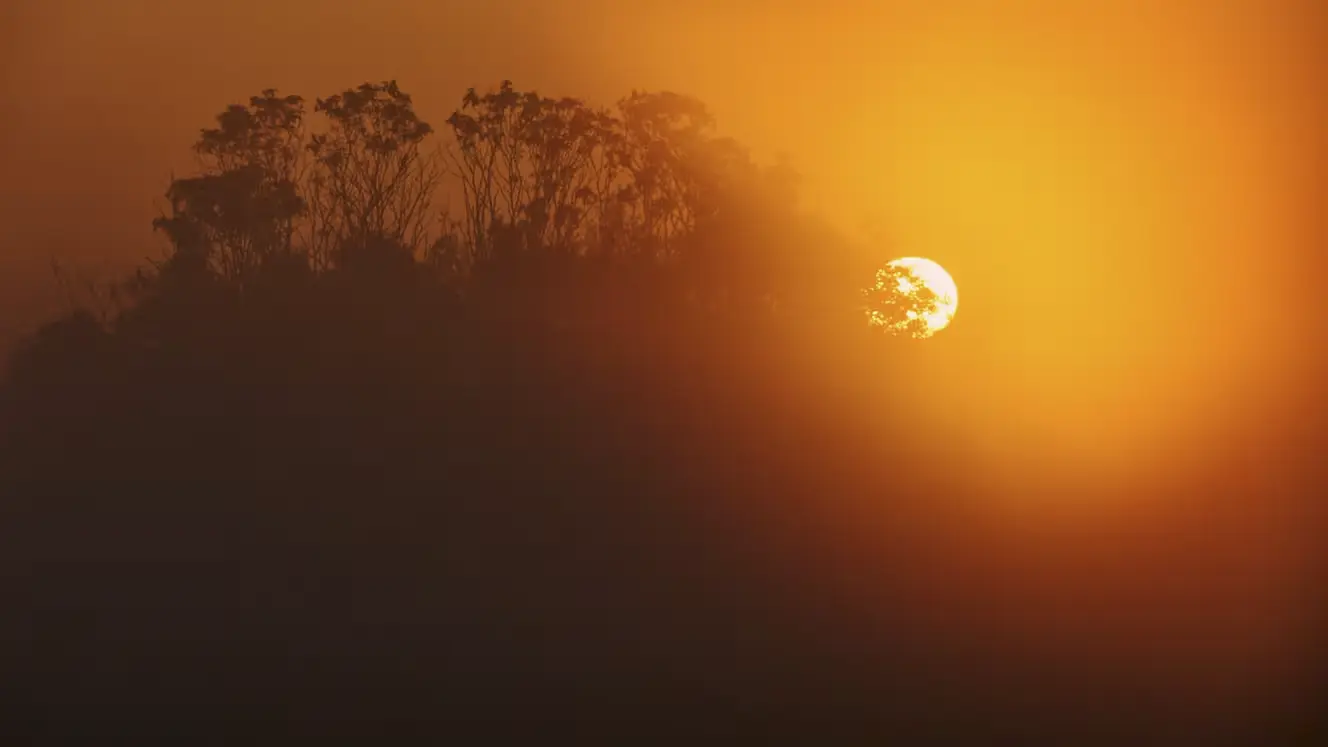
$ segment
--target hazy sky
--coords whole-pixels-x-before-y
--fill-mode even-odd
[[[849,232],[869,218],[884,227],[896,245],[873,247],[883,258],[913,253],[939,260],[958,281],[961,304],[953,325],[933,339],[936,366],[919,385],[916,416],[959,424],[995,460],[1013,460],[1018,436],[1056,449],[1026,449],[1010,469],[1039,474],[1052,456],[1071,458],[1070,469],[1141,467],[1164,476],[1186,463],[1235,470],[1230,454],[1261,466],[1242,490],[1261,499],[1276,488],[1279,452],[1216,448],[1223,438],[1295,420],[1323,381],[1310,376],[1327,329],[1321,326],[1320,185],[1323,163],[1322,0],[601,0],[215,0],[0,0],[0,339],[54,291],[48,266],[52,257],[86,267],[137,261],[161,252],[149,224],[172,174],[189,170],[189,145],[218,111],[269,86],[315,98],[370,80],[396,79],[415,96],[421,115],[440,125],[469,86],[484,88],[508,77],[524,88],[609,103],[634,88],[692,93],[712,105],[722,128],[767,157],[785,150],[808,178],[807,202]],[[1253,599],[1264,593],[1300,605],[1304,592],[1262,583],[1274,572],[1250,575]],[[1282,529],[1260,551],[1294,543]],[[1277,549],[1269,564],[1310,555]]]
[[[947,337],[968,341],[955,365],[968,383],[951,398],[957,416],[969,418],[995,391],[974,385],[974,365],[1038,428],[1076,422],[1069,410],[1133,407],[1204,410],[1233,390],[1269,389],[1269,360],[1293,346],[1307,307],[1293,292],[1274,302],[1232,302],[1250,291],[1251,265],[1265,282],[1296,288],[1306,273],[1304,194],[1316,155],[1314,51],[1323,31],[1310,0],[1199,2],[1036,2],[960,0],[562,0],[380,0],[374,4],[280,0],[8,0],[0,40],[0,227],[0,269],[11,282],[0,315],[47,290],[51,256],[91,266],[104,259],[135,260],[161,251],[148,225],[172,171],[189,169],[188,145],[218,110],[269,86],[314,98],[368,80],[397,78],[427,118],[440,124],[469,85],[485,87],[511,77],[519,86],[610,102],[633,88],[672,89],[697,95],[713,106],[722,127],[766,157],[786,150],[808,177],[807,202],[850,231],[873,219],[898,243],[877,252],[930,255],[951,269],[961,287],[961,311]]]

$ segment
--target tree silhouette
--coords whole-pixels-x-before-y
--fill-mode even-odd
[[[233,105],[217,117],[218,127],[204,130],[194,148],[203,171],[199,176],[174,180],[167,192],[171,213],[156,220],[154,225],[167,234],[179,255],[192,255],[230,281],[243,282],[267,261],[291,254],[295,223],[307,208],[297,181],[301,178],[304,106],[298,96],[279,97],[274,89],[251,98],[249,106]]]
[[[928,337],[932,332],[926,319],[937,311],[939,298],[914,272],[904,266],[892,265],[880,269],[876,272],[873,283],[862,291],[865,301],[864,306],[870,325],[895,334],[902,334],[916,338]]]
[[[917,566],[904,528],[912,508],[944,500],[936,485],[950,464],[917,448],[916,421],[895,423],[871,392],[896,386],[890,360],[859,382],[863,306],[875,326],[918,333],[937,300],[906,268],[883,268],[862,294],[856,248],[799,207],[797,176],[788,162],[766,165],[720,134],[703,103],[679,94],[634,92],[608,108],[514,88],[468,92],[448,121],[450,161],[433,154],[434,130],[415,114],[412,98],[391,81],[352,87],[305,110],[302,98],[269,91],[224,111],[196,143],[200,172],[173,181],[158,228],[170,240],[166,257],[127,278],[122,304],[97,314],[75,308],[25,340],[0,381],[0,560],[7,611],[0,619],[5,671],[38,713],[56,703],[79,719],[106,702],[107,719],[156,725],[175,718],[220,729],[271,713],[328,736],[422,721],[528,730],[521,743],[568,723],[604,726],[606,712],[680,731],[746,710],[754,723],[733,725],[765,742],[761,727],[806,726],[804,742],[825,742],[827,724],[851,725],[853,740],[911,743],[909,727],[990,735],[981,697],[1003,682],[963,641],[962,664],[923,655],[941,649],[923,617],[910,618],[913,584],[894,569]],[[841,496],[881,518],[864,527],[827,507]],[[461,193],[457,216],[432,212],[443,186]],[[63,691],[73,682],[90,694],[85,710]],[[826,407],[827,389],[838,387],[852,406]],[[0,696],[1,709],[25,710],[22,700]],[[826,350],[826,360],[799,360],[808,349]],[[635,723],[618,742],[638,741]]]
[[[307,188],[313,223],[311,235],[311,254],[321,266],[346,260],[346,254],[379,251],[418,253],[426,249],[431,219],[430,208],[442,174],[438,157],[423,146],[434,129],[415,114],[411,97],[393,81],[365,85],[316,101],[315,111],[325,116],[329,131],[313,135],[308,146],[315,160]]]
[[[449,120],[458,145],[453,161],[466,198],[466,234],[480,256],[493,256],[497,234],[503,233],[509,248],[555,247],[563,251],[576,251],[583,240],[582,227],[587,200],[591,197],[589,167],[603,143],[606,118],[575,98],[550,99],[533,92],[519,92],[506,80],[497,91],[481,95],[471,88]]]
[[[554,99],[516,89],[508,80],[495,91],[481,94],[471,88],[449,120],[457,143],[452,168],[462,188],[465,206],[456,237],[445,242],[448,253],[470,247],[475,259],[493,258],[496,253],[549,249],[578,256],[639,257],[652,261],[675,261],[686,252],[691,238],[730,204],[757,185],[757,168],[736,142],[713,135],[713,118],[701,102],[679,94],[634,92],[611,110],[593,109],[577,98]],[[787,186],[793,182],[786,163],[779,174]],[[468,260],[451,260],[451,265],[466,265]]]

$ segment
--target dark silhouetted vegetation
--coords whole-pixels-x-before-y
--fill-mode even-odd
[[[271,90],[226,110],[197,139],[198,172],[172,181],[157,229],[169,244],[165,256],[28,338],[11,357],[0,393],[0,565],[9,576],[0,626],[6,646],[0,719],[112,736],[134,725],[212,737],[291,733],[383,739],[427,727],[430,744],[472,726],[493,741],[510,732],[545,739],[556,729],[699,744],[785,739],[811,744],[914,735],[980,737],[974,744],[1023,744],[1043,728],[1079,735],[1063,744],[1125,744],[1134,726],[1065,709],[1063,723],[1002,718],[1018,696],[983,687],[1021,666],[929,630],[900,603],[908,554],[830,509],[824,495],[879,502],[886,524],[947,477],[904,424],[893,425],[858,398],[919,354],[913,342],[884,340],[865,323],[861,291],[877,268],[797,205],[797,178],[786,165],[764,166],[723,136],[701,102],[675,93],[632,93],[610,109],[503,86],[469,93],[442,126],[420,120],[407,93],[386,81],[307,101]],[[1142,703],[1141,684],[1101,685]]]

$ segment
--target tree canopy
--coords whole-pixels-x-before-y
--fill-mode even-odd
[[[249,703],[264,683],[286,682],[289,707],[353,709],[391,720],[392,707],[363,690],[380,676],[416,681],[413,693],[441,692],[461,717],[526,683],[574,675],[543,662],[546,651],[586,652],[574,676],[639,692],[645,700],[696,705],[697,693],[657,684],[719,675],[728,691],[781,693],[793,682],[835,669],[806,638],[808,598],[789,599],[786,581],[836,532],[808,495],[861,489],[854,464],[882,468],[878,447],[859,438],[866,423],[882,438],[878,417],[813,408],[836,361],[812,371],[793,340],[866,333],[858,287],[863,276],[841,238],[797,207],[796,176],[786,162],[763,166],[717,128],[704,104],[683,94],[633,92],[610,108],[514,88],[467,92],[441,129],[419,118],[411,96],[387,80],[307,101],[272,89],[222,111],[196,142],[197,172],[174,180],[155,228],[168,240],[166,255],[117,284],[111,309],[77,309],[39,330],[13,355],[0,386],[0,493],[10,498],[0,530],[0,562],[11,568],[49,556],[94,558],[96,587],[116,590],[97,635],[122,642],[87,685],[115,689],[132,662],[247,684],[239,696],[216,684],[208,702]],[[375,675],[347,666],[315,682],[277,665],[309,638],[282,639],[293,631],[339,631]],[[39,652],[9,668],[45,688],[62,660]],[[410,631],[363,633],[338,605],[351,605]],[[560,713],[567,691],[543,685],[527,712]],[[145,702],[200,709],[150,681]],[[62,651],[79,651],[90,639],[49,626]],[[740,601],[756,587],[770,602],[755,613]],[[915,474],[917,457],[900,451],[895,473]],[[761,662],[779,660],[789,673],[773,682]],[[65,588],[49,578],[22,594]],[[855,574],[826,560],[825,574]]]

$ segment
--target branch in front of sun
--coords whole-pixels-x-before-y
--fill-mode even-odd
[[[869,325],[895,335],[906,335],[916,338],[929,337],[933,332],[926,319],[937,311],[938,296],[923,283],[919,277],[909,269],[897,266],[878,269],[872,286],[861,290],[865,299],[864,309]]]

